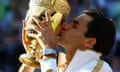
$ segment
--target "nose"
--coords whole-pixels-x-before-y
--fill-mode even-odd
[[[64,24],[63,28],[66,30],[70,29],[71,27],[71,25],[69,24]]]

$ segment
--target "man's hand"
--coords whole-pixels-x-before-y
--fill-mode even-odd
[[[37,38],[35,39],[39,42],[40,46],[44,49],[49,48],[54,48],[55,49],[56,48],[57,40],[57,39],[54,32],[53,33],[52,25],[49,14],[48,13],[48,12],[45,13],[46,19],[46,21],[44,22],[39,20],[39,18],[35,16],[33,16],[33,20],[34,20],[36,24],[31,24],[33,23],[29,24],[31,27],[32,28],[34,28],[32,29],[36,32],[34,33],[28,33],[28,36],[35,38]]]

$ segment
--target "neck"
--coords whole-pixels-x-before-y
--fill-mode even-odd
[[[77,48],[70,46],[66,46],[61,43],[59,43],[59,45],[66,49],[66,57],[65,55],[66,58],[65,59],[67,60],[67,64],[69,64],[73,57],[77,49]],[[62,54],[61,56],[63,57]],[[63,62],[63,61],[62,60],[62,62]]]
[[[76,49],[72,48],[66,48],[66,54],[67,64],[69,64],[73,57],[76,51]]]

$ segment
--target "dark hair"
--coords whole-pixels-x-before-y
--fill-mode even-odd
[[[88,30],[85,34],[86,37],[92,37],[96,38],[96,44],[94,46],[93,50],[98,51],[96,52],[101,52],[103,55],[104,56],[108,55],[111,50],[111,49],[113,46],[115,39],[115,26],[112,20],[109,19],[104,16],[103,13],[98,10],[85,10],[84,13],[92,17],[94,19],[88,23]]]

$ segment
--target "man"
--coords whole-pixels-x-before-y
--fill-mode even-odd
[[[101,12],[97,12],[93,10],[87,10],[89,11],[85,11],[84,14],[81,15],[74,19],[72,23],[70,24],[73,25],[65,29],[67,30],[63,31],[63,36],[61,37],[61,41],[58,43],[65,48],[66,48],[67,53],[66,54],[67,59],[69,64],[65,72],[90,72],[94,71],[101,72],[112,72],[111,68],[109,66],[106,62],[103,62],[103,66],[102,64],[100,68],[99,67],[97,68],[97,64],[97,62],[99,66],[100,64],[99,65],[100,57],[100,56],[104,56],[108,55],[113,45],[115,38],[115,30],[113,22],[103,16],[104,15],[99,13]],[[97,70],[95,69],[99,69]]]
[[[59,41],[57,42],[56,37],[52,31],[50,20],[50,18],[48,14],[46,15],[47,17],[47,24],[45,24],[41,23],[39,19],[35,17],[32,19],[42,27],[41,29],[37,29],[36,26],[33,26],[34,28],[38,33],[38,34],[30,34],[31,36],[36,38],[37,39],[44,50],[42,51],[44,52],[42,56],[43,60],[41,62],[40,60],[42,72],[53,71],[53,72],[57,72],[56,68],[57,66],[55,62],[56,62],[56,59],[54,51],[56,48],[57,43],[61,46],[65,48],[66,50],[66,55],[67,63],[63,63],[63,65],[59,65],[58,63],[58,69],[60,68],[59,72],[61,71],[62,72],[112,72],[112,70],[110,66],[106,62],[101,60],[100,57],[108,55],[114,43],[115,37],[115,28],[113,22],[107,18],[100,12],[96,10],[85,10],[84,13],[75,18],[70,24],[64,26],[61,32],[61,36]],[[46,50],[53,50],[49,52],[51,53],[47,53]],[[49,65],[51,66],[51,69],[46,67]],[[40,36],[39,32],[40,33],[42,34]],[[51,64],[53,65],[50,65]]]

